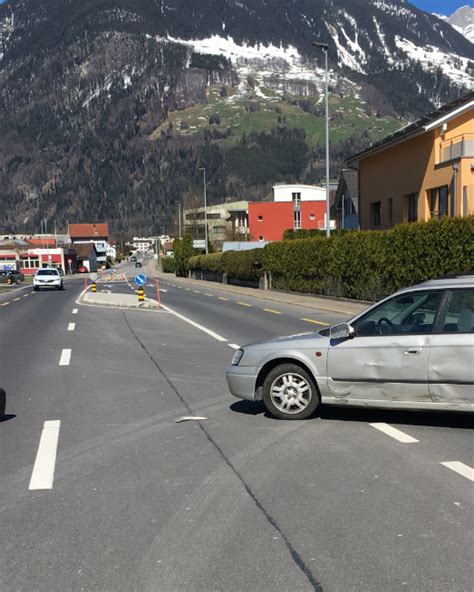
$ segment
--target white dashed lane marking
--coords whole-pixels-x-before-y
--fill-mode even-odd
[[[63,349],[61,353],[60,359],[59,362],[59,366],[68,366],[70,365],[71,353],[72,349]]]
[[[71,332],[75,330],[75,323],[69,323],[68,326],[68,331],[72,331]]]
[[[76,308],[75,307],[72,311],[72,314],[76,314],[78,313],[78,309]]]
[[[398,429],[393,427],[388,424],[384,423],[371,423],[370,425],[376,429],[389,436],[402,443],[416,443],[420,441]]]
[[[30,490],[52,489],[53,484],[60,425],[60,420],[45,421],[43,426],[36,458],[31,477],[29,487]]]
[[[230,343],[229,342],[228,346],[231,347],[231,348],[236,350],[240,349],[240,346],[236,344]]]
[[[458,461],[450,461],[448,462],[441,462],[440,464],[448,468],[471,481],[474,482],[474,469],[463,463]]]

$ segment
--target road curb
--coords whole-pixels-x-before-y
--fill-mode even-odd
[[[132,310],[159,312],[166,312],[168,311],[161,310],[156,300],[145,298],[145,302],[142,304],[137,303],[135,304],[118,304],[107,302],[88,301],[87,297],[90,286],[86,287],[78,297],[76,301],[77,305],[107,308],[111,309]]]

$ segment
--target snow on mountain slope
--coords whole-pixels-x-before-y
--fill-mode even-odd
[[[457,30],[462,34],[470,41],[474,44],[474,7],[467,5],[459,8],[449,17],[448,22]]]

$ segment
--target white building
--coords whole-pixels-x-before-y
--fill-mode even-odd
[[[298,184],[275,184],[273,187],[273,192],[274,202],[291,202],[298,204],[304,201],[326,201],[326,189],[322,187],[310,185]]]

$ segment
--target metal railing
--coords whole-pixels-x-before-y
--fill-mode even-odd
[[[440,145],[440,154],[439,163],[442,163],[459,158],[466,157],[474,157],[474,134],[467,133],[455,137],[449,140],[442,141]]]

